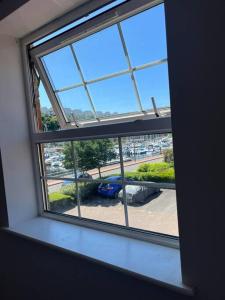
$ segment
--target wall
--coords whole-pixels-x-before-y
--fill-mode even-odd
[[[82,258],[64,254],[57,250],[53,250],[39,244],[16,237],[14,235],[0,232],[0,246],[4,243],[4,247],[1,247],[0,264],[0,295],[2,300],[9,300],[13,299],[20,300],[33,300],[82,299],[86,300],[91,299],[114,299],[125,299],[134,300],[138,299],[142,300],[149,299],[188,300],[189,298],[165,289],[159,288],[146,282],[116,271],[86,260]]]
[[[0,138],[0,147],[1,151],[5,186],[5,191],[7,202],[10,226],[12,226],[16,223],[35,216],[37,211],[36,207],[34,183],[28,129],[23,80],[21,61],[19,46],[15,38],[8,36],[0,35],[0,121],[0,127],[1,131]],[[13,210],[11,208],[13,204]]]
[[[17,9],[25,3],[29,1],[30,0],[19,0],[13,1],[1,0],[0,3],[0,20],[2,19],[11,13],[15,10]]]
[[[204,0],[167,0],[166,5],[170,79],[172,108],[173,118],[175,163],[177,179],[177,193],[181,241],[182,259],[185,282],[196,287],[200,299],[225,299],[223,287],[225,275],[224,245],[225,227],[224,219],[225,207],[224,168],[224,149],[223,145],[224,127],[225,78],[224,74],[225,66],[225,45],[224,41],[225,15],[225,0],[210,1]]]
[[[223,40],[225,24],[225,2],[221,0],[210,1],[204,0],[166,0],[166,6],[168,41],[168,50],[174,134],[174,146],[176,163],[178,209],[179,207],[179,222],[181,237],[182,263],[185,282],[196,287],[195,300],[223,300],[223,283],[225,266],[224,261],[224,219],[225,203],[223,146],[224,126],[224,110],[225,88],[224,77],[225,63],[224,59],[225,47]],[[79,258],[63,254],[32,242],[1,232],[0,237],[0,282],[4,299],[69,299],[79,296],[83,299],[100,298],[151,299],[186,299],[184,297],[152,285]],[[1,109],[0,113],[1,143],[7,198],[9,208],[11,199],[18,199],[18,209],[12,217],[19,219],[20,201],[28,201],[33,198],[33,189],[26,118],[20,66],[17,47],[13,39],[1,37],[0,60],[0,93]],[[19,188],[25,185],[28,191]],[[27,211],[27,215],[32,215],[32,211]],[[23,170],[23,174],[19,173],[19,168]]]

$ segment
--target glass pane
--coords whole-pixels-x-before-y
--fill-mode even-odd
[[[153,109],[152,100],[151,102],[151,97],[154,97],[157,108],[166,108],[169,112],[170,103],[169,84],[167,63],[149,68],[135,72],[135,77],[138,85],[139,93],[142,103],[144,109],[149,110]]]
[[[94,79],[110,73],[118,72],[119,71],[128,68],[119,35],[116,25],[108,28],[94,34],[74,44],[73,44],[77,57],[82,69],[86,81],[87,80]]]
[[[84,88],[82,87],[81,87],[73,89],[62,92],[60,92],[57,94],[59,98],[64,109],[66,116],[67,114],[68,119],[72,121],[73,119],[72,114],[77,121],[79,121],[91,120],[95,119],[91,106]]]
[[[80,178],[85,178],[94,179],[103,178],[113,180],[115,176],[120,176],[121,174],[120,160],[119,159],[118,140],[113,138],[109,139],[96,139],[84,141],[80,141],[74,142],[75,153],[77,159],[78,169],[80,173]]]
[[[174,164],[172,144],[172,134],[155,134],[153,135],[147,135],[126,137],[122,138],[123,154],[125,176],[126,180],[131,180],[131,185],[126,185],[126,196],[128,207],[129,226],[131,227],[173,235],[178,235],[176,199],[176,194],[174,189],[167,189],[148,185],[148,182],[167,183],[175,183]],[[145,182],[145,186],[141,186],[137,184],[132,184],[132,181],[136,181]],[[123,203],[122,190],[118,195]]]
[[[67,177],[73,178],[74,176],[74,166],[72,152],[71,147],[71,143],[69,142],[59,142],[57,143],[49,143],[43,144],[41,145],[44,155],[44,162],[45,176],[54,177],[66,178]]]
[[[127,46],[130,58],[133,66],[141,65],[142,64],[167,57],[166,36],[165,26],[164,5],[162,4],[141,13],[126,20],[121,23],[124,36]]]
[[[42,131],[51,131],[58,130],[60,127],[58,122],[57,117],[56,117],[49,99],[42,82],[41,81],[38,89],[39,93],[39,95],[40,111],[37,106],[36,109],[37,118],[40,118],[41,116],[41,129],[40,127],[38,128]]]
[[[100,118],[115,116],[121,114],[126,114],[139,111],[139,109],[135,95],[133,85],[131,79],[129,75],[125,75],[123,76],[117,77],[89,85],[89,89],[96,108],[97,114]]]
[[[128,205],[129,226],[135,228],[176,236],[178,236],[178,224],[177,215],[176,194],[175,190],[139,186],[135,185],[126,186],[126,194]]]
[[[114,176],[115,180],[108,184],[104,183],[87,183],[80,185],[81,209],[81,213],[82,217],[86,218],[105,222],[115,224],[121,225],[125,225],[124,209],[123,205],[118,197],[118,195],[123,186],[119,183],[113,182],[120,179],[122,178],[118,176]]]
[[[46,69],[46,70],[50,77],[53,85],[55,89],[59,89],[65,87],[70,86],[77,83],[81,83],[81,79],[76,66],[72,53],[71,49],[67,46],[51,53],[43,57],[42,60]]]
[[[123,154],[125,177],[128,179],[132,179],[138,181],[144,181],[161,182],[174,183],[175,181],[173,158],[172,141],[172,136],[169,132],[169,134],[158,134],[135,136],[126,137],[122,138]]]
[[[48,209],[53,212],[63,213],[68,214],[73,214],[74,216],[78,216],[77,202],[77,198],[75,184],[72,182],[68,180],[49,180],[51,179],[47,180],[48,203]]]

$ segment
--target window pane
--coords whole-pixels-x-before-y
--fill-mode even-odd
[[[114,176],[121,176],[121,171],[118,146],[118,138],[113,138],[109,139],[96,139],[84,141],[74,141],[72,147],[72,142],[63,142],[42,144],[42,147],[44,155],[44,160],[45,176],[52,177],[74,178],[74,160],[75,160],[77,175],[78,179],[86,178],[91,179],[106,178]]]
[[[86,80],[94,79],[110,73],[118,72],[119,71],[128,68],[119,35],[116,25],[113,26],[92,35],[74,44],[73,44],[78,60],[80,64]]]
[[[76,66],[74,59],[72,55],[71,49],[68,46],[53,52],[43,57],[42,60],[46,69],[46,70],[50,77],[53,85],[55,89],[59,89],[68,86],[81,82],[81,79]]]
[[[177,214],[176,195],[176,191],[167,189],[147,187],[140,186],[134,185],[126,186],[126,194],[128,205],[129,226],[135,228],[176,236],[178,236],[178,225]]]
[[[121,225],[125,225],[124,208],[118,196],[119,191],[122,189],[122,184],[113,182],[116,180],[118,180],[122,177],[118,177],[114,177],[115,180],[111,180],[111,183],[105,184],[107,183],[87,183],[80,185],[81,209],[81,213],[82,217],[86,218],[105,222],[115,224]]]
[[[165,26],[164,5],[162,4],[148,10],[126,20],[122,22],[122,28],[130,57],[133,66],[141,65],[142,64],[167,57],[166,38]]]
[[[73,158],[71,152],[71,143],[69,142],[59,142],[57,143],[49,143],[43,144],[41,145],[43,150],[44,156],[44,162],[45,176],[52,177],[57,177],[64,178],[68,177],[73,178],[74,176],[74,165]]]
[[[151,97],[154,97],[157,108],[161,108],[170,107],[170,100],[169,87],[168,72],[167,63],[149,68],[135,72],[135,76],[137,83],[141,100],[143,105],[144,110],[148,110],[153,109],[152,100],[151,102]]]
[[[175,181],[173,156],[172,141],[172,134],[155,134],[153,135],[148,135],[125,137],[122,139],[125,179],[130,181],[131,185],[126,185],[126,196],[128,207],[129,226],[131,227],[173,235],[178,235],[177,215],[175,186],[172,185]],[[157,187],[153,187],[149,183],[153,183],[170,184],[171,189],[161,188],[160,185]],[[145,183],[143,187],[137,183],[132,183],[133,181]],[[123,203],[122,190],[119,194],[119,197]]]
[[[125,177],[130,178],[134,180],[149,181],[158,182],[168,182],[175,183],[173,160],[172,141],[172,134],[153,134],[149,135],[131,136],[122,138]]]
[[[49,179],[48,181],[47,179],[48,200],[47,198],[48,203],[48,207],[50,211],[54,212],[63,213],[67,214],[68,211],[73,213],[74,216],[78,216],[77,201],[77,196],[76,192],[75,185],[74,183],[68,180],[55,180]]]
[[[63,107],[68,119],[72,121],[73,119],[72,115],[74,115],[75,119],[78,121],[92,120],[95,119],[91,106],[84,88],[82,87],[81,87],[73,89],[62,92],[60,92],[57,94]]]
[[[56,117],[49,99],[42,82],[40,82],[40,84],[38,88],[39,95],[40,111],[37,106],[36,109],[37,119],[41,118],[41,125],[38,125],[40,131],[51,131],[58,130],[60,127],[58,122],[57,117]]]
[[[96,108],[97,113],[100,118],[115,116],[121,114],[125,114],[139,111],[139,109],[136,98],[135,96],[131,79],[129,75],[122,76],[110,79],[93,84],[89,85],[89,89]]]
[[[79,171],[83,174],[85,179],[86,174],[90,179],[106,178],[106,179],[110,177],[113,181],[113,176],[120,176],[121,174],[118,145],[118,139],[95,139],[91,140],[74,142],[74,147]]]

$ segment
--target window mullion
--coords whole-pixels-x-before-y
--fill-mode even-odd
[[[74,142],[72,140],[71,142],[72,155],[74,170],[74,174],[76,190],[77,200],[78,212],[78,216],[81,217],[80,199],[80,194],[77,178],[77,168],[78,170],[77,162],[77,158],[76,151],[74,146]]]
[[[125,223],[128,228],[129,226],[129,222],[128,211],[126,195],[126,190],[124,170],[123,157],[122,146],[121,137],[118,137],[119,150],[120,162],[121,170],[122,180],[123,200],[124,209],[125,217]]]
[[[92,99],[88,89],[87,86],[86,82],[84,78],[83,73],[82,71],[78,60],[74,49],[72,45],[70,45],[70,48],[76,65],[78,69],[78,71],[80,75],[82,82],[83,85],[85,90],[90,104],[94,115],[97,121],[98,120],[99,122],[99,118],[97,116],[96,110]]]
[[[119,34],[122,44],[125,56],[127,60],[128,65],[130,73],[131,79],[133,83],[134,90],[138,105],[140,109],[143,113],[146,113],[143,108],[141,100],[138,89],[136,81],[134,75],[133,68],[132,68],[130,59],[127,48],[120,23],[117,23],[117,27],[119,32]]]

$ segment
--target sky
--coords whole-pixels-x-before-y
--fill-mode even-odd
[[[131,63],[132,67],[139,66],[157,60],[167,58],[166,39],[164,13],[164,6],[162,4],[155,7],[121,22],[121,26]],[[78,60],[85,80],[91,80],[116,72],[128,69],[128,65],[121,42],[117,25],[114,25],[72,44],[73,48]],[[135,112],[140,110],[135,96],[135,92],[132,80],[130,74],[120,76],[88,85],[88,89],[95,106],[96,111],[124,113]],[[158,107],[166,106],[170,106],[168,79],[167,63],[134,72],[135,77],[142,105],[145,110],[152,108],[151,97],[155,98]],[[81,78],[69,47],[67,46],[51,53],[42,58],[55,89],[61,89],[68,86],[81,83]],[[67,108],[85,110],[92,110],[86,93],[83,87],[74,88],[74,89],[58,93],[58,96],[63,106]],[[44,90],[43,86],[40,86],[40,94],[41,106],[50,107],[50,103]]]

